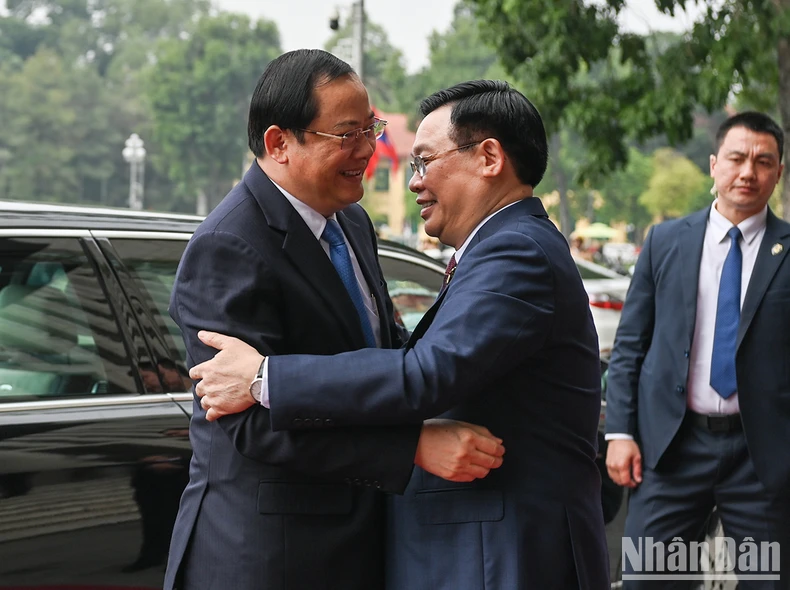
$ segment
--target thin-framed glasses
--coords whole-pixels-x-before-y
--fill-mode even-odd
[[[424,156],[415,156],[410,163],[411,171],[420,175],[420,177],[424,177],[426,170],[426,165],[431,162],[447,154],[471,147],[482,142],[481,140],[432,154]]]
[[[314,134],[319,136],[337,139],[341,140],[340,148],[342,149],[357,145],[360,137],[364,136],[369,142],[373,142],[381,137],[388,122],[378,118],[374,118],[373,124],[366,128],[359,128],[348,132],[342,135],[338,135],[307,129],[297,129],[301,131]]]

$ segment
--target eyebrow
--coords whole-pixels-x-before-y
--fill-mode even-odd
[[[361,128],[361,124],[358,120],[350,120],[342,121],[334,125],[332,129],[339,129],[355,125]],[[376,118],[375,113],[371,110],[367,118],[370,119]]]
[[[774,160],[779,159],[777,155],[771,152],[763,152],[756,155],[757,158],[769,158]],[[747,154],[738,150],[730,150],[724,155],[729,156],[733,156],[733,155],[745,158],[749,156]]]

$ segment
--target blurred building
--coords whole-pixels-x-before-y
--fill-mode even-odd
[[[406,198],[417,198],[408,189],[411,172],[409,165],[411,150],[416,134],[408,128],[408,118],[406,114],[378,112],[377,116],[388,121],[384,136],[377,143],[376,152],[370,162],[366,173],[367,181],[365,195],[361,202],[379,229],[382,238],[399,237],[403,235],[406,217]]]

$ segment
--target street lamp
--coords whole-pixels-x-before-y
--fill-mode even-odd
[[[364,0],[357,0],[351,5],[352,15],[352,34],[350,38],[344,38],[338,39],[336,46],[332,51],[341,59],[350,63],[360,79],[364,81],[364,74],[363,70],[364,60],[364,45],[365,25]],[[331,30],[336,31],[340,28],[340,15],[336,8],[335,13],[330,17],[329,26]]]
[[[146,153],[143,140],[136,133],[132,133],[129,138],[125,141],[125,147],[122,152],[124,160],[130,164],[129,208],[135,210],[142,210],[143,206],[144,172],[144,164]]]

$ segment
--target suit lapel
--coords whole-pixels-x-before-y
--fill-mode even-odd
[[[243,180],[263,211],[270,227],[285,234],[282,246],[284,254],[290,259],[294,266],[331,310],[353,348],[361,348],[367,346],[360,327],[356,310],[337,272],[320,244],[298,213],[291,205],[282,193],[269,179],[258,166],[256,161],[252,165]]]
[[[683,307],[690,338],[693,336],[696,319],[696,314],[700,267],[707,220],[711,209],[706,209],[690,216],[682,233],[678,238],[678,255],[682,279]]]
[[[476,245],[486,237],[492,235],[510,221],[525,215],[548,218],[541,201],[536,197],[528,197],[497,213],[482,226],[472,238],[466,248],[464,256]],[[421,338],[430,326],[450,287],[449,283],[439,294],[429,310],[425,313],[409,338],[408,347],[413,346],[415,342]]]
[[[737,346],[740,346],[742,340],[770,283],[790,248],[790,226],[778,220],[769,208],[766,224],[766,229],[760,246],[742,307],[737,339]],[[781,249],[773,249],[777,244],[781,245]]]

